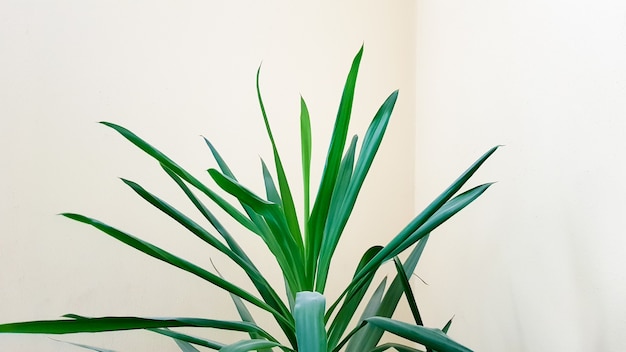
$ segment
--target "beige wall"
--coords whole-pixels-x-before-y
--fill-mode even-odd
[[[422,290],[428,295],[424,314],[437,315],[441,322],[456,313],[453,333],[478,351],[626,351],[625,325],[626,295],[624,218],[626,126],[626,4],[622,1],[592,1],[417,1],[417,27],[417,208],[448,183],[463,166],[494,144],[506,144],[478,176],[478,181],[499,181],[477,204],[435,235],[419,273],[430,285]]]
[[[121,176],[138,182],[179,206],[186,202],[157,166],[112,131],[94,122],[106,120],[125,125],[156,145],[201,177],[207,167],[215,166],[199,135],[212,139],[245,183],[258,190],[261,185],[258,156],[271,157],[256,102],[253,79],[258,65],[263,60],[262,84],[268,109],[289,174],[297,187],[300,179],[298,145],[299,92],[309,103],[316,138],[315,171],[319,174],[330,129],[351,59],[364,41],[365,47],[355,106],[354,132],[362,133],[381,102],[397,87],[402,91],[389,132],[346,237],[353,242],[340,246],[346,263],[339,263],[338,282],[346,281],[364,247],[385,242],[410,219],[413,212],[413,185],[415,2],[409,1],[334,2],[254,1],[118,1],[96,2],[4,1],[0,3],[0,119],[0,147],[3,152],[0,195],[0,321],[54,318],[69,312],[92,315],[199,316],[237,318],[227,296],[195,278],[142,255],[91,228],[54,215],[66,211],[79,212],[102,219],[201,264],[209,265],[209,256],[228,274],[228,263],[138,199],[116,177]],[[171,341],[145,333],[124,333],[63,338],[120,350],[147,351],[176,351]],[[78,350],[43,337],[2,335],[0,339],[0,351],[62,351]],[[244,240],[251,251],[258,247],[254,239]],[[254,257],[265,258],[264,252],[254,251]]]

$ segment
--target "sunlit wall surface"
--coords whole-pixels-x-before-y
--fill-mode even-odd
[[[599,1],[417,1],[417,38],[416,207],[420,208],[442,187],[453,180],[456,173],[492,145],[505,145],[477,176],[478,181],[500,181],[470,209],[434,235],[418,274],[430,285],[422,287],[425,314],[442,323],[456,314],[452,330],[458,338],[479,351],[625,351],[626,317],[626,247],[624,207],[626,168],[626,2]]]

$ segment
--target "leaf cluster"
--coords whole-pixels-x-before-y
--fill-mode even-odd
[[[344,349],[349,352],[396,350],[401,351],[417,351],[412,344],[380,343],[383,332],[387,331],[422,345],[429,351],[470,351],[445,335],[451,321],[442,330],[425,328],[408,279],[412,275],[432,231],[481,195],[491,184],[483,184],[462,192],[462,187],[496,149],[491,148],[384,246],[372,246],[363,254],[351,280],[336,300],[326,310],[324,295],[334,254],[357,200],[359,193],[381,143],[398,96],[397,90],[391,93],[376,112],[359,146],[358,137],[348,135],[357,77],[363,51],[362,47],[354,58],[346,80],[317,193],[311,194],[311,169],[312,137],[310,116],[305,100],[301,98],[300,126],[303,191],[302,217],[298,216],[290,185],[270,125],[259,86],[260,68],[256,80],[258,101],[273,154],[273,173],[263,161],[262,172],[265,188],[262,196],[241,184],[213,144],[204,139],[218,166],[207,173],[218,188],[218,192],[130,130],[109,122],[103,122],[155,160],[206,220],[206,224],[200,224],[136,182],[122,179],[139,197],[158,209],[208,245],[222,253],[245,272],[254,288],[251,292],[231,282],[215,270],[209,270],[99,220],[79,214],[63,213],[65,217],[88,225],[147,255],[179,268],[229,292],[240,316],[240,322],[197,318],[85,317],[70,314],[59,320],[1,324],[0,332],[57,334],[144,329],[173,338],[182,351],[198,351],[198,346],[223,351],[269,351],[276,348],[286,351],[338,351]],[[241,247],[235,238],[209,209],[216,206],[223,210],[243,228],[262,239],[283,273],[285,291],[282,296]],[[199,327],[214,330],[230,330],[244,333],[248,336],[234,343],[218,342],[171,329],[183,327]],[[251,304],[273,316],[286,338],[283,342],[257,325],[248,308]],[[411,324],[390,319],[403,295],[407,298],[414,320]],[[386,262],[394,262],[397,274],[388,286],[386,277],[374,288],[370,289],[379,268]],[[349,326],[360,306],[363,312],[355,326]],[[405,251],[409,252],[403,264],[397,256]],[[237,201],[229,202],[223,196],[225,192]],[[96,350],[105,350],[83,345],[79,346]],[[368,300],[365,295],[374,290]]]

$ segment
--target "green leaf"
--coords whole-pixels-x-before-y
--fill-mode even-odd
[[[216,170],[212,169],[208,171],[214,180],[221,188],[252,208],[257,213],[263,217],[271,231],[262,235],[264,241],[278,262],[293,292],[297,292],[306,287],[305,278],[299,274],[304,265],[302,248],[297,245],[293,240],[292,236],[286,235],[289,231],[282,212],[277,204],[264,200],[234,180],[222,174]]]
[[[307,249],[310,251],[306,258],[318,258],[325,224],[328,216],[332,193],[339,170],[346,141],[351,114],[358,71],[363,51],[362,46],[354,58],[345,84],[327,155],[326,162],[322,175],[321,181],[311,214],[310,223],[310,239],[311,243],[307,243]],[[308,277],[315,277],[316,267],[312,267]]]
[[[325,228],[320,258],[321,262],[318,277],[318,291],[323,292],[328,273],[322,270],[326,269],[325,265],[329,265],[328,261],[334,251],[351,214],[363,183],[379,147],[383,137],[396,101],[398,92],[394,91],[386,100],[379,109],[371,123],[366,133],[358,160],[355,167],[354,172],[349,181],[349,185],[342,195],[341,207],[338,209],[331,208],[332,222],[330,216]]]
[[[257,325],[253,317],[243,301],[237,296],[231,293],[230,292],[230,296],[233,302],[242,321],[248,322]],[[250,339],[259,339],[261,336],[256,333],[250,333]],[[223,277],[217,268],[216,269],[214,264],[213,266],[216,272],[222,277]],[[258,352],[271,352],[271,350],[264,350],[266,349],[257,351]],[[295,343],[295,338],[294,341]]]
[[[258,100],[268,136],[272,146],[278,181],[281,197],[283,203],[282,206],[289,230],[292,237],[299,247],[303,249],[302,237],[300,229],[293,199],[288,182],[278,150],[270,127],[269,122],[261,95],[259,84],[260,70],[260,66],[257,72],[256,85]]]
[[[451,326],[452,322],[453,322],[454,316],[445,324],[446,325],[442,328],[442,332],[446,333],[446,335],[448,331]]]
[[[365,320],[368,322],[393,334],[420,344],[433,349],[439,352],[471,352],[471,350],[451,339],[440,330],[413,325],[387,318],[381,317],[372,317]]]
[[[189,343],[188,342],[176,339],[174,339],[175,342],[182,352],[200,352],[199,350]]]
[[[181,188],[196,207],[213,226],[224,239],[233,252],[244,262],[240,264],[257,289],[264,301],[277,311],[284,317],[290,318],[291,314],[271,285],[266,280],[236,241],[221,224],[217,219],[197,198],[179,177],[170,170],[163,166],[164,170]],[[279,321],[279,325],[291,342],[295,343],[295,334],[292,326],[287,325]]]
[[[286,351],[293,351],[293,350],[285,346],[280,345],[279,343],[266,340],[252,339],[254,340],[242,340],[232,344],[223,347],[220,351],[223,352],[245,352],[254,350],[270,348],[275,347],[279,347]]]
[[[327,341],[324,320],[325,300],[324,296],[316,292],[309,292],[297,292],[294,310],[294,316],[296,327],[296,333],[298,345],[298,352],[327,352]]]
[[[371,271],[376,271],[383,262],[397,255],[426,235],[443,222],[481,195],[491,184],[485,184],[477,187],[460,195],[461,199],[454,202],[453,205],[449,205],[434,220],[429,222],[428,226],[422,226],[450,200],[479,168],[495,151],[498,147],[496,146],[484,154],[476,161],[451,185],[384,247],[361,271],[352,281],[348,287],[347,287],[332,306],[328,313],[331,313],[338,301],[344,297],[353,287],[360,285],[366,276],[371,275]]]
[[[65,213],[60,215],[62,215],[76,221],[90,225],[126,244],[148,255],[177,267],[206,280],[219,287],[238,296],[247,301],[273,314],[278,319],[289,325],[293,324],[273,308],[250,293],[223,279],[217,275],[211,273],[194,264],[172,254],[160,248],[99,221],[82,215],[70,213]]]
[[[216,350],[218,350],[224,346],[224,344],[210,340],[202,338],[192,336],[165,328],[156,328],[147,330],[166,336],[173,338],[177,345],[182,348],[184,347],[184,352],[198,350],[189,344],[193,344],[202,346]]]
[[[348,346],[346,351],[350,351],[350,345],[354,345],[355,343],[359,343],[359,340],[363,339],[363,328],[370,327],[364,325],[364,319],[375,315],[380,306],[382,297],[385,289],[387,277],[385,277],[373,293],[371,297],[363,311],[358,323],[357,327],[350,332],[346,337],[333,348],[333,352],[338,351],[349,341],[350,343]]]
[[[380,352],[385,351],[392,348],[399,352],[424,352],[424,351],[410,347],[401,344],[395,343],[386,343],[368,351],[373,352]]]
[[[402,287],[401,278],[397,274],[386,293],[385,293],[377,311],[369,316],[364,316],[362,320],[371,316],[392,317],[404,292]],[[347,352],[358,352],[370,350],[378,344],[383,334],[383,330],[371,325],[366,325],[362,330],[357,333],[347,346]],[[413,273],[428,241],[429,234],[420,240],[407,258],[404,264],[404,270],[407,276]]]
[[[305,101],[301,96],[300,130],[301,138],[302,172],[303,172],[304,208],[304,218],[303,216],[304,231],[305,245],[308,246],[312,245],[313,239],[310,238],[309,228],[310,210],[310,171],[311,165],[312,143],[311,123],[308,109]],[[305,269],[307,273],[311,272],[315,265],[316,258],[307,258],[306,262],[307,268]]]
[[[316,291],[323,292],[325,287],[334,251],[335,250],[341,233],[332,231],[333,226],[338,220],[340,210],[344,204],[347,190],[351,180],[354,164],[354,159],[358,137],[354,136],[349,147],[342,160],[334,189],[332,194],[328,217],[324,230],[319,257],[318,270],[318,274],[316,284]]]
[[[360,304],[369,287],[369,284],[374,277],[373,274],[366,283],[347,294],[346,302],[340,309],[330,325],[328,336],[328,348],[332,350],[336,347]],[[360,261],[355,274],[359,272],[361,268],[365,266],[382,248],[381,246],[373,246],[365,252]]]
[[[78,319],[69,319],[23,322],[4,324],[0,324],[0,333],[54,334],[83,333],[145,329],[149,329],[177,327],[194,327],[211,328],[234,331],[249,332],[256,332],[268,339],[275,340],[272,336],[254,324],[242,322],[207,319],[195,318],[151,318],[129,317],[105,317],[89,318],[81,317]]]
[[[262,172],[265,186],[267,199],[272,202],[282,207],[282,200],[278,191],[276,187],[273,179],[269,171],[265,162],[261,159],[262,168]]]
[[[99,122],[115,130],[136,146],[158,161],[160,164],[164,165],[184,180],[205,194],[234,219],[245,227],[256,233],[255,225],[235,208],[180,166],[171,159],[148,143],[124,127],[108,122]]]
[[[398,257],[394,257],[394,262],[397,273],[401,283],[412,314],[414,318],[416,324],[422,326],[424,325],[422,320],[421,315],[417,306],[413,292],[411,288],[409,280],[403,268],[403,265]]]

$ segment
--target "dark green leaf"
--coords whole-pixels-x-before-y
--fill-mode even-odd
[[[372,317],[365,320],[369,323],[385,330],[391,333],[433,349],[439,352],[471,352],[471,350],[451,339],[440,330],[436,329],[428,328],[421,326],[413,325],[387,318],[379,317]]]

